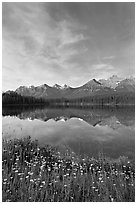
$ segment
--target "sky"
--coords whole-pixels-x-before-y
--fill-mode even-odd
[[[28,86],[32,85],[37,86],[44,84],[52,86],[57,83],[61,85],[66,84],[72,87],[76,87],[80,86],[94,78],[99,79],[104,78],[106,79],[115,74],[121,77],[135,76],[135,3],[129,2],[44,2],[3,2],[2,5],[2,91],[14,90],[20,86]]]

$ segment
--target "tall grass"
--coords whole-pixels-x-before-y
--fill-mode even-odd
[[[57,149],[50,146],[43,147],[40,148],[37,141],[31,141],[32,138],[18,139],[7,141],[3,139],[2,164],[2,201],[23,202],[51,202],[68,201],[66,202],[95,201],[97,202],[102,201],[135,201],[135,178],[134,165],[129,162],[127,158],[123,157],[119,158],[117,161],[108,159],[101,155],[98,159],[90,158],[82,158],[78,157],[72,152],[68,150],[63,153]]]

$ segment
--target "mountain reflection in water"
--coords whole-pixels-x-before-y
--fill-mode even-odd
[[[135,109],[131,105],[126,107],[103,107],[91,107],[90,109],[84,108],[79,109],[73,108],[57,108],[35,107],[13,107],[3,107],[2,111],[3,119],[3,138],[5,132],[9,132],[8,137],[12,135],[12,128],[17,132],[23,136],[25,136],[25,134],[29,135],[33,138],[37,138],[40,144],[42,145],[46,144],[59,145],[61,144],[69,146],[72,150],[79,154],[84,154],[96,156],[99,151],[103,151],[108,156],[116,158],[122,155],[127,156],[131,159],[134,159],[134,151],[135,149],[134,144],[135,140],[134,136],[135,122]],[[22,132],[17,131],[18,127],[22,127]],[[24,120],[24,123],[20,122]],[[33,123],[29,123],[30,120]],[[66,123],[61,123],[64,121]],[[11,129],[10,124],[12,127]]]

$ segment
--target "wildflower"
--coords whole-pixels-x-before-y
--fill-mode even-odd
[[[44,166],[43,165],[39,168],[42,170],[43,170]]]
[[[33,172],[28,172],[29,175],[33,175]]]
[[[72,161],[72,165],[76,164],[74,163],[76,162]],[[72,156],[72,158],[73,158],[73,157]]]
[[[7,179],[4,179],[4,181],[7,181]]]
[[[115,201],[113,200],[115,199],[111,197],[111,202]]]
[[[93,189],[97,188],[93,186],[92,189]]]
[[[3,182],[4,185],[6,185],[6,182]]]

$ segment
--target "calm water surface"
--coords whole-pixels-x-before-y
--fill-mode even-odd
[[[2,126],[3,126],[2,130],[3,138],[11,139],[14,138],[19,138],[29,136],[33,139],[37,139],[40,145],[50,144],[55,146],[60,145],[66,146],[72,149],[76,153],[82,155],[86,154],[87,155],[96,157],[101,150],[105,155],[113,158],[117,158],[120,156],[128,156],[130,160],[134,160],[135,154],[135,112],[134,107],[112,108],[107,107],[107,108],[94,107],[86,109],[86,108],[77,109],[75,108],[44,108],[40,107],[34,108],[23,107],[23,108],[16,107],[4,108],[3,106],[2,113]]]

